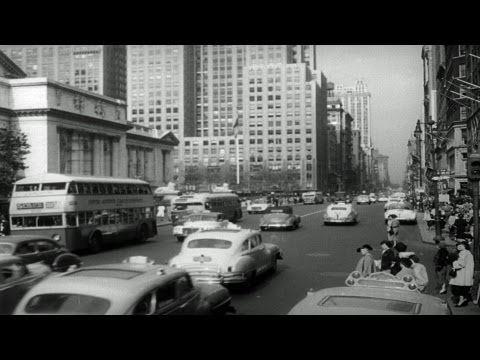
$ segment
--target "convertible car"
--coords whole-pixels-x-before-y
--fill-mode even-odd
[[[352,204],[348,204],[340,202],[338,203],[332,204],[327,207],[326,212],[324,216],[324,225],[327,225],[335,223],[345,223],[356,224],[358,221],[358,215],[357,211],[353,208]]]
[[[169,261],[170,266],[186,270],[196,282],[225,284],[242,284],[247,288],[253,286],[258,275],[271,271],[275,273],[277,266],[277,260],[282,258],[282,253],[279,247],[274,244],[262,243],[261,232],[249,229],[230,230],[226,229],[207,230],[189,235],[184,242],[180,253]]]
[[[273,207],[269,208],[268,213],[260,218],[260,229],[263,230],[280,229],[289,230],[298,229],[301,219],[300,217],[293,214],[293,210],[291,206],[282,206],[280,207]]]
[[[176,236],[178,241],[182,242],[188,235],[199,231],[211,229],[218,229],[222,228],[233,229],[239,229],[240,227],[226,220],[223,213],[213,212],[201,212],[193,214],[186,217],[184,225],[178,225],[173,228],[173,235]]]
[[[422,294],[418,289],[412,277],[407,276],[402,279],[398,279],[393,275],[381,272],[371,274],[367,277],[362,277],[359,271],[353,271],[346,280],[346,286],[342,287],[327,288],[316,292],[308,292],[306,297],[290,310],[289,315],[451,315],[451,310],[445,301],[434,296]]]
[[[385,223],[387,223],[389,215],[393,214],[397,216],[397,219],[401,222],[406,223],[417,224],[417,214],[413,207],[410,203],[406,202],[392,202],[386,206],[386,210],[384,214]]]

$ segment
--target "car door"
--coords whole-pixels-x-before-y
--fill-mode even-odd
[[[250,248],[248,252],[248,255],[252,257],[255,263],[255,267],[257,274],[258,274],[264,271],[266,266],[264,253],[263,255],[264,246],[263,244],[259,244],[259,240],[257,235],[254,235],[249,238]]]
[[[260,234],[256,234],[257,240],[257,244],[259,255],[260,260],[262,265],[262,272],[268,270],[270,267],[272,263],[272,257],[271,253],[267,250],[267,247],[263,244],[263,240]]]
[[[169,314],[176,315],[195,315],[200,304],[200,294],[198,290],[194,287],[190,279],[186,274],[176,279],[173,283],[174,286],[176,305],[174,309]]]
[[[11,314],[17,304],[23,296],[33,284],[36,278],[30,274],[28,270],[22,262],[15,262],[6,264],[0,267],[0,314]]]
[[[36,242],[35,240],[31,240],[29,241],[25,241],[19,244],[18,245],[13,255],[20,257],[24,262],[25,264],[29,264],[41,261],[39,254],[36,247]]]
[[[59,245],[52,241],[42,239],[36,241],[36,247],[38,254],[38,258],[40,261],[44,261],[46,265],[51,266],[56,258],[61,253]]]

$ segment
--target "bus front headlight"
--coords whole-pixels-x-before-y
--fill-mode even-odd
[[[61,236],[58,234],[54,234],[53,236],[52,234],[52,239],[56,241],[60,241],[61,240]]]

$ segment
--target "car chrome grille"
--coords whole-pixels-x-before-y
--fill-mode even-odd
[[[200,228],[184,228],[183,230],[183,234],[188,234],[186,235],[194,233],[200,230]]]

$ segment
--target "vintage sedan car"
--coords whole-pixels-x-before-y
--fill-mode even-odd
[[[384,194],[380,193],[378,197],[378,202],[386,202],[388,201],[388,197]]]
[[[293,208],[290,206],[281,206],[279,207],[270,207],[267,214],[263,215],[260,219],[260,229],[263,230],[281,229],[288,230],[293,230],[298,228],[301,221],[301,218],[298,216],[293,214]]]
[[[200,284],[195,285],[186,271],[169,267],[165,265],[158,265],[142,256],[134,256],[119,264],[115,264],[92,266],[53,276],[38,284],[29,291],[16,307],[14,314],[33,315],[45,314],[56,315],[197,315],[224,314],[234,309],[230,306],[231,298],[228,290],[219,285]]]
[[[327,288],[316,292],[309,292],[306,297],[291,309],[288,315],[452,315],[451,309],[445,301],[437,297],[423,294],[419,292],[414,280],[409,276],[399,279],[392,275],[384,272],[370,274],[368,277],[362,277],[360,272],[354,270],[346,280],[346,287]]]
[[[33,235],[12,235],[0,237],[0,257],[4,255],[11,255],[20,257],[26,264],[30,264],[38,262],[42,262],[52,268],[53,271],[58,271],[62,272],[74,267],[80,267],[82,264],[80,257],[71,253],[65,248],[49,237]]]
[[[358,212],[354,209],[352,204],[348,204],[341,202],[337,202],[337,203],[329,205],[326,210],[324,217],[324,225],[328,225],[336,223],[345,223],[356,224],[358,221]]]
[[[214,212],[197,212],[199,213],[192,214],[187,217],[185,223],[182,225],[178,225],[173,228],[173,235],[177,237],[177,240],[181,242],[190,234],[200,231],[212,229],[218,229],[222,228],[231,229],[240,229],[241,227],[232,223],[225,219],[224,213]]]
[[[369,196],[371,203],[376,203],[377,201],[377,195],[376,197],[375,193],[370,193]]]
[[[392,214],[396,215],[398,220],[402,223],[406,223],[417,224],[417,212],[410,203],[406,202],[393,202],[387,205],[384,214],[385,224],[388,220],[388,216]]]
[[[271,205],[266,198],[262,198],[260,199],[256,199],[251,202],[248,206],[246,211],[250,214],[255,213],[265,213]]]
[[[7,255],[0,256],[0,315],[6,315],[12,313],[16,305],[30,288],[41,281],[53,272],[52,270],[44,264],[38,263],[28,265],[19,257]]]
[[[369,196],[364,194],[357,196],[356,202],[358,205],[365,204],[371,204],[371,200]]]
[[[219,230],[208,230],[192,234],[185,239],[180,253],[169,261],[169,265],[187,270],[195,281],[202,282],[224,284],[242,284],[247,288],[253,286],[258,276],[269,271],[275,272],[277,267],[277,260],[283,258],[280,248],[274,244],[263,243],[260,231],[248,229],[232,230],[223,229]]]

